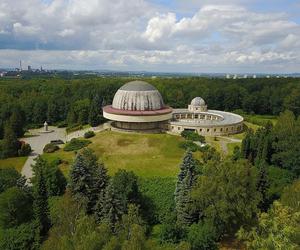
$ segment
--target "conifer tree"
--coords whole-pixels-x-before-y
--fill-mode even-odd
[[[251,140],[253,136],[253,132],[250,128],[250,130],[248,130],[245,137],[242,142],[241,149],[241,156],[246,159],[249,159],[251,151]]]
[[[235,146],[233,152],[233,154],[231,158],[234,162],[235,161],[239,159],[241,155],[240,148],[239,146]]]
[[[103,220],[109,223],[109,224],[113,231],[115,231],[115,228],[116,224],[124,213],[122,208],[122,204],[117,193],[115,192],[114,187],[112,182],[110,182],[106,188],[105,192],[100,197],[96,206],[96,217],[98,221]]]
[[[12,128],[11,124],[9,123],[7,124],[6,125],[4,131],[4,138],[2,142],[2,157],[5,158],[10,157],[14,157],[18,155],[18,150],[20,147],[20,142],[19,142],[15,133]]]
[[[23,136],[24,132],[23,125],[24,127],[25,122],[25,118],[23,112],[21,112],[20,108],[16,107],[13,110],[9,120],[9,122],[13,130],[17,137],[19,137]]]
[[[193,185],[195,181],[195,161],[191,152],[187,151],[180,166],[180,173],[178,174],[178,178],[175,191],[175,203],[177,215],[177,221],[184,225],[190,225],[193,221],[193,216],[190,210],[190,206],[191,202],[190,193]]]
[[[95,126],[99,125],[101,121],[101,113],[100,115],[101,109],[101,105],[102,101],[98,95],[96,95],[93,99],[90,106],[89,113],[88,121],[90,125],[94,127]]]
[[[268,166],[265,161],[261,161],[259,165],[258,166],[259,170],[257,184],[257,190],[261,195],[261,200],[258,206],[262,211],[267,211],[269,204],[267,193],[270,186],[269,184],[268,175]]]
[[[88,213],[91,213],[99,198],[98,197],[102,191],[106,188],[108,182],[108,178],[107,171],[103,164],[99,164],[95,155],[92,150],[88,149],[83,149],[76,157],[76,158],[70,172],[70,188],[72,193],[76,199],[82,201],[86,207]]]
[[[42,170],[44,166],[45,162],[42,158],[38,158],[35,167],[35,179],[36,179],[34,187],[34,201],[33,205],[35,222],[35,230],[36,228],[35,237],[35,244],[37,248],[40,244],[42,240],[42,239],[47,233],[50,227],[49,211],[48,202],[48,196],[46,188],[46,183],[43,171]]]
[[[191,210],[191,204],[192,202],[190,194],[192,188],[193,182],[193,173],[189,171],[186,176],[182,182],[181,188],[178,195],[176,205],[177,218],[177,222],[182,225],[190,225],[194,222],[195,218],[192,211]]]
[[[89,187],[93,185],[91,185],[92,179],[91,172],[85,159],[83,153],[79,153],[76,157],[76,158],[72,167],[70,171],[70,188],[72,192],[76,199],[77,198],[85,197],[89,196]]]

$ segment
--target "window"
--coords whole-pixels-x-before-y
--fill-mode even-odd
[[[202,132],[202,129],[198,130],[201,132]]]
[[[216,132],[216,129],[214,129],[214,132]]]
[[[223,128],[220,128],[221,133],[223,130]]]
[[[207,132],[211,131],[209,130],[211,129],[207,129]]]
[[[178,127],[178,130],[180,130],[180,127]]]
[[[226,128],[226,131],[228,131],[228,128]]]

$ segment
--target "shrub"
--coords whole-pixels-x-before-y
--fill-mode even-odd
[[[191,244],[191,248],[192,250],[196,250],[200,249],[207,250],[217,249],[217,245],[216,242],[217,238],[216,231],[212,224],[210,223],[205,222],[203,223],[199,222],[198,224],[193,224],[189,229],[188,236],[188,240]]]
[[[44,153],[52,153],[58,150],[59,148],[58,146],[52,143],[50,143],[46,145],[45,146],[43,150]]]
[[[88,131],[84,134],[84,138],[88,139],[89,138],[96,136],[95,135],[94,131]]]
[[[21,146],[21,147],[18,151],[18,155],[21,156],[28,156],[31,152],[32,150],[30,145],[26,143],[22,143]]]
[[[158,235],[161,243],[171,242],[172,243],[178,243],[181,239],[185,237],[186,232],[183,229],[178,223],[176,223],[177,217],[176,219],[176,214],[174,211],[170,211],[169,213],[165,215],[159,229]]]
[[[73,138],[69,143],[68,142],[64,148],[64,151],[72,151],[81,149],[85,147],[91,143],[91,141],[87,140],[85,140]]]
[[[192,141],[188,140],[188,141],[181,142],[179,143],[179,147],[185,149],[185,150],[189,150],[193,152],[197,151],[197,149],[198,151],[200,147],[197,145]]]
[[[66,132],[68,133],[83,129],[83,126],[80,124],[76,124],[69,126],[66,128]]]
[[[154,224],[160,222],[162,222],[166,214],[174,208],[174,197],[173,197],[176,181],[176,179],[168,177],[163,178],[159,177],[153,178],[139,178],[139,188],[141,193],[143,197],[143,202],[142,206],[145,211],[149,211],[146,216],[146,221],[150,221]]]
[[[0,232],[0,249],[33,249],[34,240],[35,232],[35,227],[34,223],[24,223],[17,227],[7,229]]]
[[[58,122],[57,125],[58,128],[62,128],[67,127],[67,122],[65,121],[61,121],[63,122]]]
[[[205,141],[205,137],[193,131],[182,131],[181,134],[181,136],[188,140],[194,141],[198,141],[202,143],[206,142]]]
[[[15,187],[11,187],[5,191],[0,194],[0,227],[4,229],[7,228],[19,226],[21,224],[27,222],[31,219],[33,214],[32,205],[32,200],[29,195],[19,188]]]
[[[16,186],[18,181],[21,176],[14,168],[2,168],[4,169],[0,169],[0,193],[6,190],[11,187]]]

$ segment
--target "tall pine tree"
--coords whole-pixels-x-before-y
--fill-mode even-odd
[[[110,182],[106,188],[104,192],[102,192],[96,205],[95,213],[97,221],[104,221],[108,223],[113,231],[115,231],[116,224],[120,219],[124,213],[122,203],[118,194],[115,192],[114,187],[112,182]]]
[[[102,110],[101,108],[102,100],[97,94],[93,99],[90,106],[89,113],[88,121],[91,126],[94,127],[100,124],[102,116],[101,114]]]
[[[42,158],[38,158],[36,162],[35,169],[35,179],[36,179],[34,187],[33,185],[34,195],[34,201],[33,205],[35,222],[35,226],[36,230],[35,235],[35,244],[37,249],[38,249],[42,241],[43,237],[45,237],[50,227],[51,223],[50,222],[49,215],[48,194],[46,188],[46,184],[45,177],[43,171],[44,165],[47,163]]]
[[[24,135],[24,128],[23,128],[25,124],[25,116],[23,112],[21,111],[19,107],[15,107],[13,110],[9,120],[9,122],[13,130],[17,137],[20,137]]]
[[[261,161],[258,165],[259,172],[258,175],[257,186],[257,190],[260,194],[261,196],[261,200],[258,206],[263,212],[267,211],[269,207],[269,202],[268,195],[267,195],[270,185],[268,175],[268,166],[265,161]]]
[[[251,152],[251,141],[253,137],[253,131],[250,129],[249,129],[246,134],[245,137],[242,142],[241,149],[241,156],[246,159],[249,159]]]
[[[190,225],[193,221],[193,215],[190,209],[191,200],[190,195],[191,190],[193,185],[195,181],[195,161],[191,152],[192,151],[187,151],[180,166],[180,173],[179,171],[174,197],[175,195],[175,203],[177,215],[177,220],[180,224],[185,225]]]
[[[92,212],[93,209],[98,199],[98,195],[106,188],[108,180],[107,170],[105,168],[103,164],[99,164],[95,155],[91,149],[83,149],[76,157],[76,158],[70,172],[70,188],[72,193],[76,199],[82,202],[86,207],[88,213]]]
[[[0,156],[1,157],[3,158],[14,157],[18,155],[18,150],[20,147],[20,142],[19,142],[15,133],[10,123],[7,123],[4,130],[4,138],[2,141],[2,153]]]

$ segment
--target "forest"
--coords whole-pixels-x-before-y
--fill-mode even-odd
[[[298,79],[240,79],[234,80],[195,78],[162,79],[146,79],[159,89],[167,105],[174,107],[185,107],[193,97],[200,96],[205,99],[210,109],[228,110],[250,114],[278,115],[277,124],[265,123],[256,130],[247,127],[240,147],[235,147],[233,155],[224,157],[212,147],[204,148],[200,159],[196,158],[194,153],[187,149],[178,167],[178,176],[172,179],[154,178],[142,178],[131,171],[120,170],[109,176],[107,168],[91,149],[85,148],[76,152],[68,176],[64,176],[57,161],[49,162],[42,157],[36,159],[31,187],[17,171],[11,168],[0,168],[0,249],[36,249],[153,250],[183,250],[218,249],[223,242],[232,242],[231,249],[299,249],[300,243],[300,105],[300,87]],[[0,80],[0,122],[2,145],[2,157],[10,157],[14,147],[11,143],[13,138],[15,144],[28,128],[40,126],[46,120],[51,124],[71,127],[89,123],[92,127],[103,122],[101,107],[111,102],[115,92],[129,78],[35,79],[25,80]],[[27,148],[23,145],[23,152]]]
[[[19,137],[25,129],[42,125],[46,120],[50,124],[70,126],[89,123],[93,126],[103,121],[101,107],[112,102],[114,94],[119,87],[132,79],[126,78],[115,78],[83,77],[78,79],[48,78],[16,79],[0,79],[0,140],[4,135],[5,124],[9,119],[13,120],[15,132]],[[277,115],[287,109],[293,112],[297,117],[300,113],[300,92],[299,79],[290,78],[284,79],[268,79],[264,78],[252,79],[212,79],[196,78],[174,78],[144,79],[158,88],[162,95],[166,105],[176,108],[185,108],[194,97],[201,96],[206,102],[209,108],[228,111],[241,110],[247,113]]]

